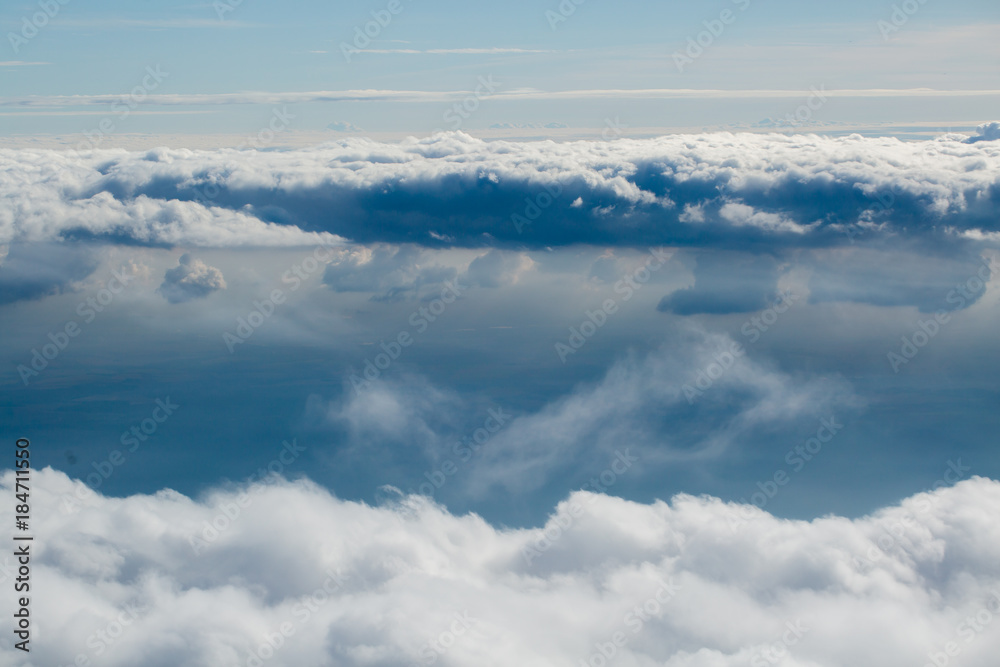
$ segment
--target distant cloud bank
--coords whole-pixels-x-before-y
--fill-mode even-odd
[[[570,143],[483,141],[458,132],[393,144],[352,137],[311,148],[279,152],[170,150],[69,152],[26,150],[0,150],[0,243],[86,238],[154,245],[209,246],[284,246],[349,241],[476,247],[502,245],[532,248],[578,244],[766,248],[840,246],[862,235],[866,242],[981,241],[992,239],[1000,229],[1000,144],[987,140],[996,134],[996,123],[980,127],[980,142],[949,134],[934,141],[909,143],[890,138],[795,136],[747,134],[672,135],[650,140],[580,141]]]

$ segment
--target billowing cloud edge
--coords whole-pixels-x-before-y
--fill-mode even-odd
[[[950,134],[928,142],[905,142],[892,138],[838,137],[737,134],[675,135],[639,140],[552,142],[484,141],[459,132],[391,144],[353,137],[310,148],[283,151],[158,149],[150,151],[96,150],[70,151],[0,150],[0,243],[99,237],[116,242],[188,246],[305,245],[349,239],[356,242],[414,243],[434,247],[549,247],[555,245],[671,245],[767,249],[949,242],[953,245],[988,243],[999,227],[995,212],[1000,199],[1000,142],[965,143],[965,137]]]
[[[957,649],[968,666],[990,665],[1000,642],[991,625],[1000,609],[1000,481],[967,476],[969,467],[958,460],[942,464],[943,476],[933,489],[856,520],[832,515],[805,522],[780,519],[754,507],[683,494],[647,505],[581,490],[560,503],[544,527],[497,529],[473,514],[457,516],[416,495],[378,506],[340,500],[308,480],[288,481],[276,476],[210,492],[197,501],[172,491],[121,498],[104,497],[58,471],[35,471],[32,613],[45,634],[29,658],[13,649],[8,631],[0,651],[0,665],[65,664],[84,659],[108,665],[414,665],[606,664],[610,657],[633,666],[706,667],[769,664],[808,666],[850,664],[919,665]],[[14,475],[8,471],[1,480],[5,492],[12,493]]]

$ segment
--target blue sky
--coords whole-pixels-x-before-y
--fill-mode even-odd
[[[996,91],[997,52],[992,35],[998,9],[990,2],[924,3],[912,15],[894,14],[893,3],[840,3],[829,5],[741,1],[737,3],[582,3],[562,22],[551,23],[545,12],[559,12],[558,3],[486,5],[406,2],[363,51],[347,60],[341,50],[386,2],[345,6],[306,2],[275,4],[244,2],[225,12],[208,4],[67,3],[27,44],[5,44],[2,97],[126,94],[142,82],[146,67],[159,67],[170,75],[151,92],[162,95],[366,90],[425,91],[472,91],[481,76],[493,77],[500,85],[463,129],[480,131],[498,123],[531,124],[562,123],[574,128],[593,128],[616,116],[632,128],[746,125],[795,112],[812,87],[856,90],[928,88],[940,91]],[[967,124],[993,108],[997,95],[957,98],[944,93],[914,103],[913,98],[837,98],[809,120],[853,124],[929,122]],[[291,107],[297,118],[292,130],[318,131],[339,120],[372,132],[425,133],[442,126],[445,103],[397,101],[391,104],[362,102],[302,103]],[[185,105],[167,107],[145,103],[137,110],[156,115],[132,115],[118,131],[127,133],[256,131],[271,109],[239,106]],[[559,101],[543,94],[532,100],[503,100],[503,95],[522,90],[569,91],[660,89],[779,90],[803,93],[788,99],[754,99],[735,104],[705,99],[628,101],[612,94]],[[22,112],[5,101],[4,126],[8,134],[85,132],[95,117],[35,114],[74,114],[95,109],[63,106]],[[706,32],[704,53],[679,69],[672,55],[682,52],[725,11],[731,12],[717,37]],[[17,33],[38,8],[28,2],[7,4],[1,18],[5,32]],[[510,51],[498,53],[468,53],[470,49]]]

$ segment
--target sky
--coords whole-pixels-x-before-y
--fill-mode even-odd
[[[1000,608],[1000,457],[996,456],[1000,303],[1000,124],[995,2],[805,3],[753,0],[686,3],[515,2],[502,5],[403,0],[347,5],[312,2],[43,2],[5,4],[0,22],[0,442],[31,441],[32,652],[20,651],[11,621],[0,624],[0,667],[67,665],[592,665],[687,667],[994,664]],[[2,465],[3,498],[15,497],[15,465]],[[0,558],[0,587],[13,587],[16,562]],[[14,527],[16,504],[3,501],[0,513]],[[17,599],[3,595],[3,618],[12,619]]]
[[[615,119],[631,128],[745,127],[795,114],[814,89],[856,92],[832,98],[806,120],[811,124],[859,125],[932,123],[955,131],[991,113],[998,96],[996,26],[1000,10],[989,0],[906,5],[860,2],[828,4],[750,0],[703,3],[576,2],[479,4],[401,0],[392,14],[386,2],[344,6],[334,3],[294,1],[281,4],[227,0],[214,3],[57,2],[58,12],[36,33],[30,22],[40,7],[31,3],[6,3],[0,22],[7,37],[0,73],[4,135],[76,135],[96,129],[106,110],[67,96],[126,96],[130,117],[114,116],[116,133],[256,133],[282,103],[222,104],[226,94],[379,91],[395,100],[315,102],[317,95],[305,95],[289,106],[291,131],[325,132],[330,125],[374,132],[423,134],[456,128],[447,110],[476,92],[482,78],[494,83],[482,90],[474,116],[459,118],[465,130],[487,130],[494,125],[534,126],[563,125],[582,133]],[[663,92],[636,97],[633,91],[723,91],[706,100],[704,92],[678,98]],[[738,103],[724,95],[735,91],[759,91]],[[162,73],[155,79],[147,78],[147,67]],[[912,89],[933,90],[915,98]],[[760,91],[784,91],[780,98]]]

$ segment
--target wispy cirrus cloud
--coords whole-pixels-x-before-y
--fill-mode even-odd
[[[488,48],[447,48],[425,49],[365,49],[365,53],[392,54],[399,54],[458,55],[481,55],[504,54],[526,54],[555,53],[559,51],[544,49],[532,49],[501,47],[492,47]]]
[[[338,102],[446,102],[464,99],[474,92],[469,90],[439,91],[366,89],[361,90],[282,92],[253,91],[230,93],[190,94],[149,94],[140,103],[146,105],[264,105]],[[646,100],[669,99],[736,100],[759,99],[801,99],[814,93],[809,90],[748,89],[742,90],[708,89],[580,89],[549,91],[530,88],[519,88],[494,93],[490,99],[519,101],[584,100]],[[832,98],[939,98],[1000,97],[1000,89],[960,90],[945,90],[925,88],[904,89],[834,89],[821,91],[824,96]],[[92,95],[41,95],[0,97],[0,106],[17,107],[42,107],[100,105],[109,104],[120,99],[121,94],[96,94]],[[385,53],[405,52],[385,49]]]
[[[104,30],[156,29],[223,29],[268,27],[263,24],[257,24],[234,20],[221,21],[217,19],[197,18],[150,19],[115,17],[107,17],[91,19],[71,19],[61,20],[56,26],[63,28],[80,28]]]

